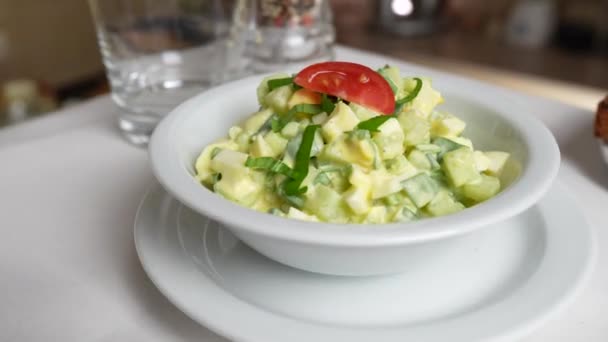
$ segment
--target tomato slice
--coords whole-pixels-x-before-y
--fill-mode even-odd
[[[304,88],[318,92],[332,95],[363,106],[387,115],[393,114],[395,107],[395,101],[393,92],[387,81],[379,74],[375,71],[363,65],[349,62],[336,62],[324,62],[311,65],[305,68],[296,75],[294,82]]]

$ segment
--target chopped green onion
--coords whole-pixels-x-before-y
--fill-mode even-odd
[[[278,132],[284,128],[288,123],[292,121],[296,114],[301,113],[315,115],[323,112],[320,105],[310,104],[298,104],[293,107],[283,116],[277,118],[273,118],[271,122],[271,127],[274,132]]]
[[[294,111],[296,113],[302,113],[314,115],[321,113],[323,111],[320,105],[312,104],[299,104],[292,107],[290,111]]]
[[[394,116],[386,115],[380,115],[361,122],[357,125],[357,128],[362,130],[366,130],[372,132],[376,132],[378,131],[380,126],[390,119],[395,117]]]
[[[267,171],[273,173],[281,174],[290,177],[292,173],[292,169],[288,166],[282,162],[271,157],[260,157],[256,158],[248,157],[245,163],[245,166],[254,169]]]
[[[320,126],[316,125],[309,125],[304,130],[300,146],[296,154],[294,166],[292,173],[291,180],[287,180],[284,184],[283,188],[284,192],[287,196],[292,196],[304,193],[307,189],[306,187],[300,188],[301,184],[308,174],[309,165],[311,156],[311,152],[316,130]]]
[[[269,92],[279,87],[291,84],[293,83],[293,79],[292,77],[288,77],[286,78],[272,79],[268,81],[267,82]]]
[[[401,113],[403,106],[404,108],[405,103],[400,103],[396,102],[395,108],[395,112],[394,110],[393,115],[395,116]]]
[[[328,98],[327,94],[322,94],[321,107],[322,110],[328,114],[331,114],[333,111],[335,107],[335,104]]]
[[[286,125],[282,125],[280,120],[279,117],[275,116],[273,117],[272,117],[270,122],[271,130],[274,132],[278,132],[282,130],[282,128]]]
[[[417,82],[415,88],[406,96],[396,101],[396,105],[402,105],[411,101],[416,98],[422,87],[423,81],[419,78],[415,77],[414,80]]]

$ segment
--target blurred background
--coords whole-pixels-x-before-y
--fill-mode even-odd
[[[409,61],[435,66],[450,62],[456,69],[476,65],[498,70],[507,71],[608,90],[608,0],[329,0],[334,14],[337,43],[393,56]],[[109,91],[98,49],[90,12],[86,0],[1,0],[0,5],[0,126],[19,122],[87,99]]]

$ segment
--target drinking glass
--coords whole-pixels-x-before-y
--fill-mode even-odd
[[[241,0],[237,9],[235,18],[243,21],[245,48],[244,54],[248,62],[248,69],[254,72],[268,72],[304,66],[316,62],[334,59],[333,44],[335,40],[332,12],[328,0]]]
[[[239,76],[242,69],[239,38],[232,34],[232,20],[237,0],[89,0],[97,32],[99,46],[111,88],[113,101],[124,110],[117,121],[124,136],[134,144],[146,144],[157,122],[179,103],[213,85]]]

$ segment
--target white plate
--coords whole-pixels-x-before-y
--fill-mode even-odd
[[[472,341],[504,338],[510,340],[527,333],[571,301],[590,273],[595,249],[590,229],[575,203],[561,184],[556,184],[538,204],[517,217],[470,235],[459,247],[408,272],[392,276],[351,278],[321,275],[293,269],[265,258],[234,238],[227,230],[190,210],[172,198],[158,185],[154,186],[142,201],[135,221],[135,243],[142,265],[156,286],[178,307],[192,318],[216,332],[231,339],[259,341]]]

